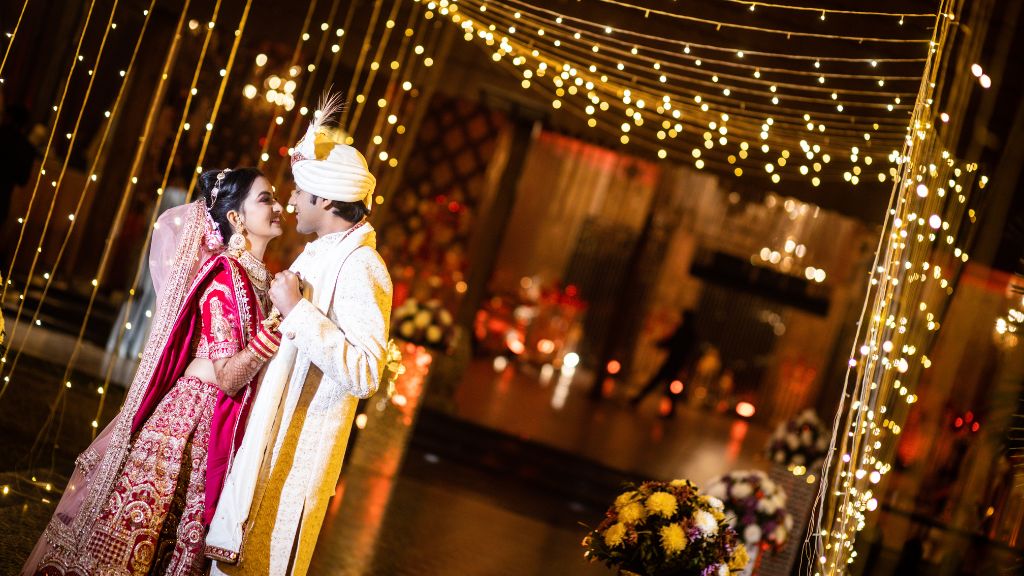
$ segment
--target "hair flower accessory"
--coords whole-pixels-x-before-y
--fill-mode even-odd
[[[204,232],[204,243],[208,250],[213,251],[218,250],[224,246],[224,242],[223,237],[209,210],[206,210],[206,226]]]

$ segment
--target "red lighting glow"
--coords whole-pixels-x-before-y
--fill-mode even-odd
[[[670,385],[670,390],[672,394],[678,395],[683,391],[684,387],[683,383],[679,380],[673,380]]]
[[[739,402],[736,407],[736,413],[740,416],[746,418],[752,417],[756,411],[754,405],[748,402]]]
[[[607,373],[610,375],[615,375],[619,373],[621,369],[621,364],[616,360],[611,360],[607,365]]]

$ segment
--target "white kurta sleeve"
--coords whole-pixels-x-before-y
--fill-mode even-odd
[[[344,392],[362,398],[368,398],[376,392],[384,366],[392,297],[392,285],[386,267],[376,252],[371,249],[358,249],[350,255],[340,271],[332,302],[331,316],[337,319],[337,324],[319,310],[308,300],[302,299],[281,323],[280,330],[285,337],[290,337],[299,351],[304,352],[326,377],[342,388]]]

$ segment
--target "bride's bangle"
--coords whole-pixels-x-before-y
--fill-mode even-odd
[[[259,357],[265,362],[270,360],[277,351],[280,345],[281,339],[280,333],[275,330],[269,330],[265,325],[260,327],[248,346],[253,353]]]

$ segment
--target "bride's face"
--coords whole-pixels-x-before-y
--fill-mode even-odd
[[[248,235],[253,239],[268,240],[283,235],[282,220],[283,209],[276,196],[268,180],[261,176],[255,179],[241,207],[241,212],[244,217],[244,222]]]

